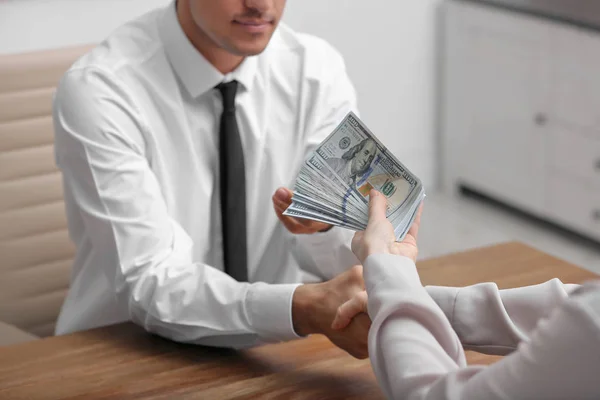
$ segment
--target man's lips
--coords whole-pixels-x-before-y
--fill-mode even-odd
[[[263,32],[269,29],[273,22],[269,20],[243,20],[237,19],[233,22],[238,26],[249,32],[254,33],[258,33]]]

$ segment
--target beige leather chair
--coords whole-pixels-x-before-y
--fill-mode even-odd
[[[60,173],[55,166],[53,150],[53,131],[51,115],[51,103],[56,84],[64,72],[76,59],[89,50],[88,46],[14,55],[0,55],[0,346],[21,342],[53,334],[56,319],[68,288],[72,259],[74,250],[67,233]]]

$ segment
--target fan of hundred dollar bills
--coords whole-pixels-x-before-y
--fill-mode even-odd
[[[306,160],[296,180],[292,203],[283,214],[286,215],[314,220],[354,230],[365,230],[368,220],[368,206],[370,189],[375,189],[387,197],[387,215],[394,228],[397,241],[402,241],[416,216],[418,208],[425,195],[421,180],[413,174],[378,140],[355,114],[350,112],[337,127]]]

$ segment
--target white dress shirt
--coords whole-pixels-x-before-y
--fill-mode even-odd
[[[72,66],[58,85],[54,106],[57,165],[62,169],[70,235],[77,247],[71,286],[57,323],[57,335],[132,319],[147,330],[178,341],[236,348],[296,338],[291,319],[291,297],[299,282],[334,276],[358,262],[348,248],[352,233],[334,228],[326,233],[293,236],[279,223],[270,198],[279,186],[291,187],[305,157],[327,136],[350,110],[356,111],[356,97],[340,54],[320,39],[295,32],[280,24],[264,53],[247,59],[232,73],[223,77],[191,44],[179,26],[174,3],[123,26]],[[218,126],[223,104],[215,85],[234,79],[241,84],[236,98],[237,118],[245,155],[249,283],[239,283],[223,272],[218,163]]]
[[[600,282],[591,282],[583,286],[563,284],[557,279],[538,285],[500,291],[494,283],[485,283],[463,288],[437,287],[422,288],[414,262],[408,258],[380,254],[369,256],[364,265],[365,284],[368,295],[368,312],[373,322],[369,335],[369,351],[374,371],[387,397],[395,399],[480,399],[484,400],[503,399],[509,400],[534,399],[600,399]],[[490,354],[510,355],[490,366],[467,366],[462,347]]]

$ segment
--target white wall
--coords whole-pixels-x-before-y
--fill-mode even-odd
[[[111,31],[125,22],[156,7],[166,4],[171,0],[0,0],[0,54],[15,53],[47,49],[71,45],[95,43],[107,36]]]
[[[427,186],[434,184],[434,131],[435,127],[434,100],[434,31],[435,9],[440,0],[374,0],[368,1],[346,0],[288,0],[285,19],[293,28],[323,37],[341,51],[345,58],[350,75],[358,91],[361,115],[370,128],[407,166],[421,177]],[[0,54],[26,51],[97,42],[122,23],[153,8],[167,3],[171,0],[0,0]]]
[[[436,33],[436,12],[441,0],[288,0],[285,21],[296,30],[315,34],[329,41],[344,55],[350,76],[357,90],[361,117],[370,128],[393,152],[404,163],[421,178],[427,187],[435,185],[435,84],[436,50],[434,44]]]

